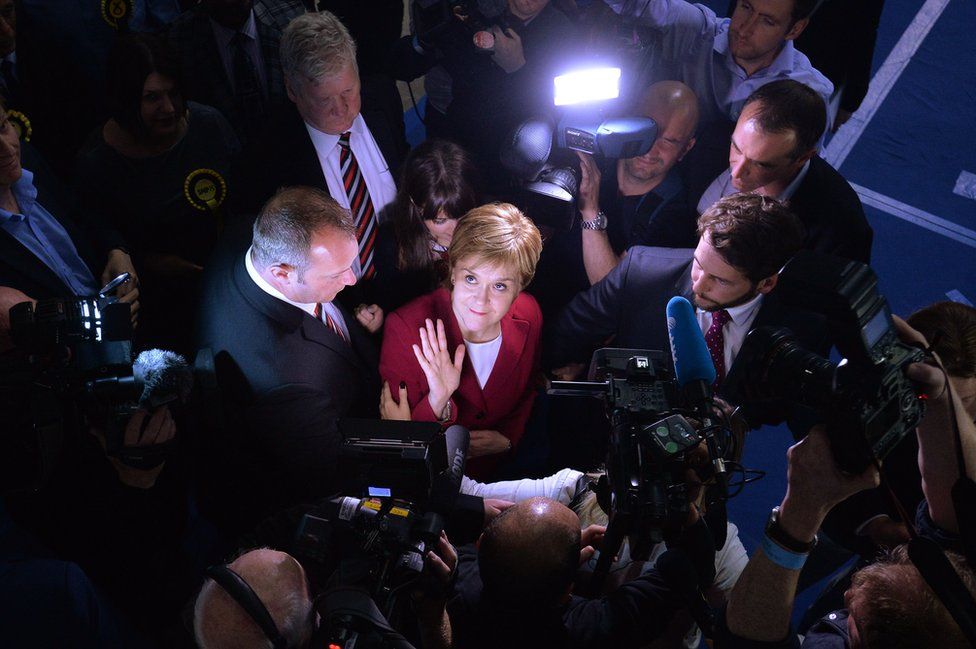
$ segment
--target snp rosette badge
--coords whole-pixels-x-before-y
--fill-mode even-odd
[[[225,180],[216,170],[202,168],[190,172],[184,181],[184,196],[193,207],[202,211],[216,212],[227,198],[227,186]]]
[[[102,0],[100,5],[102,19],[111,27],[116,30],[127,23],[132,14],[133,6],[132,0]]]
[[[7,115],[11,124],[17,133],[20,139],[26,142],[30,142],[32,134],[32,128],[31,123],[27,116],[22,112],[17,110],[8,110]]]

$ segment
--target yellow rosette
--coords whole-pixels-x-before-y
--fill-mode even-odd
[[[126,23],[132,14],[132,0],[101,0],[101,15],[104,21],[112,28],[118,30],[120,26]]]
[[[22,112],[17,110],[8,110],[7,115],[10,122],[17,132],[20,139],[26,142],[30,141],[32,134],[32,128],[31,123],[27,116]]]

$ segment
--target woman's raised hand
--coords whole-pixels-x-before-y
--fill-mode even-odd
[[[426,319],[424,328],[419,328],[420,345],[413,344],[412,348],[428,383],[429,392],[428,399],[434,414],[440,419],[445,419],[449,416],[445,411],[450,398],[459,385],[465,349],[462,343],[454,350],[453,359],[449,350],[443,320],[437,319],[436,326],[430,319]]]

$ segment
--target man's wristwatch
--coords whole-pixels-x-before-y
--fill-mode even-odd
[[[605,231],[607,228],[607,217],[603,211],[598,211],[596,218],[592,220],[581,220],[581,227],[588,230]]]
[[[778,506],[773,508],[767,521],[765,528],[765,535],[775,542],[778,545],[784,549],[797,554],[806,554],[810,552],[817,543],[818,539],[816,534],[811,542],[804,542],[795,538],[785,531],[780,525],[779,517],[780,515],[780,509]]]

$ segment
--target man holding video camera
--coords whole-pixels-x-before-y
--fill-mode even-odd
[[[916,520],[919,537],[886,558],[857,572],[845,596],[846,608],[826,616],[806,634],[803,647],[857,647],[861,649],[938,646],[955,648],[971,647],[976,638],[973,599],[976,595],[976,576],[973,572],[972,501],[961,495],[973,489],[972,479],[976,473],[976,426],[966,412],[953,379],[948,376],[936,359],[908,366],[906,373],[926,399],[927,411],[917,429],[922,486],[926,499],[918,509]],[[872,465],[859,475],[841,473],[835,462],[828,432],[815,427],[806,438],[789,450],[788,489],[780,506],[773,510],[762,544],[733,589],[715,647],[793,648],[799,645],[789,625],[800,569],[816,540],[816,532],[832,507],[854,493],[878,484],[878,472]],[[927,346],[926,340],[897,318],[895,324],[902,341]],[[942,574],[930,572],[940,560],[939,546],[945,556]],[[947,596],[949,584],[957,580],[958,591]],[[961,549],[971,556],[965,558],[957,552]],[[928,546],[934,554],[922,552]],[[961,629],[969,626],[969,636]]]
[[[686,297],[696,305],[698,320],[716,368],[719,396],[723,378],[731,371],[740,347],[749,331],[763,325],[787,326],[808,349],[825,353],[827,335],[823,316],[782,305],[775,294],[780,269],[800,249],[804,230],[797,217],[776,200],[757,195],[741,194],[721,199],[698,219],[699,243],[696,249],[632,248],[617,267],[603,279],[569,303],[555,324],[547,359],[558,378],[573,380],[582,366],[569,367],[571,363],[586,363],[592,351],[613,335],[615,347],[664,350],[670,347],[665,315],[667,302],[675,295]],[[782,413],[758,408],[744,414],[751,425],[782,420]]]

